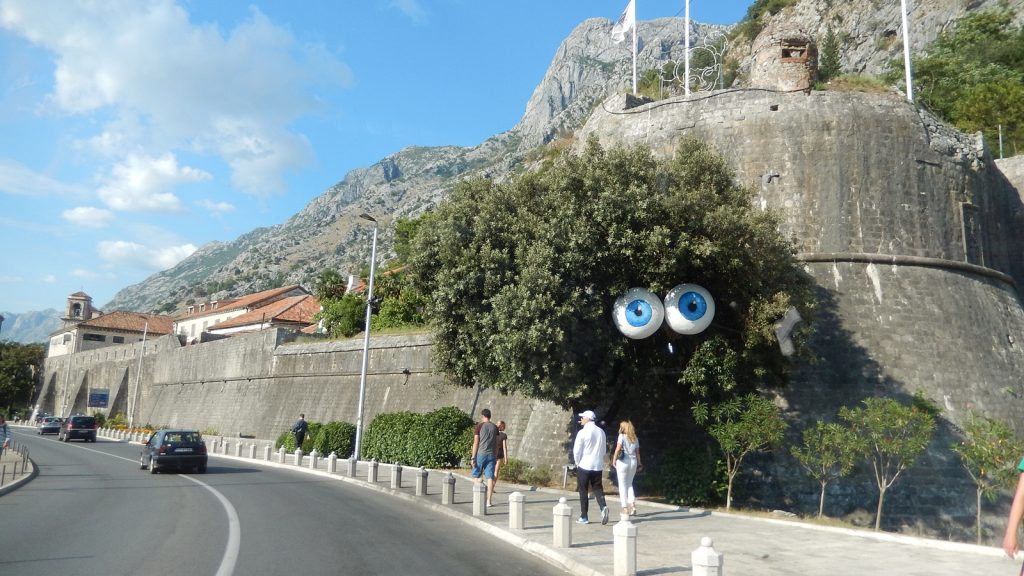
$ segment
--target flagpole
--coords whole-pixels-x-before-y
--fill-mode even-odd
[[[684,92],[686,96],[690,96],[690,89],[689,85],[690,77],[690,23],[689,0],[686,0],[685,5],[685,66],[684,70],[685,74],[684,87]]]
[[[634,24],[632,28],[633,56],[632,83],[633,95],[637,96],[637,45],[638,47],[637,38],[637,24],[634,15]]]
[[[908,101],[913,102],[914,100],[913,93],[909,37],[908,23],[907,4],[906,0],[901,0],[903,34],[904,54],[907,96]]]

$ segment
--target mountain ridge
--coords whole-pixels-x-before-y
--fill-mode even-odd
[[[611,20],[593,17],[579,24],[558,47],[545,74],[528,101],[523,115],[515,126],[474,146],[408,146],[369,166],[351,170],[337,183],[309,201],[304,208],[280,224],[252,230],[229,242],[210,242],[175,266],[119,291],[103,308],[172,313],[191,301],[226,298],[292,283],[309,284],[323,269],[335,269],[345,275],[359,271],[369,259],[371,227],[357,215],[366,211],[380,222],[380,253],[387,259],[392,241],[389,226],[395,218],[415,216],[435,206],[459,179],[475,176],[503,179],[537,164],[538,149],[579,130],[596,106],[614,92],[627,90],[631,79],[629,51],[610,39]],[[901,44],[887,41],[899,27],[898,8],[894,25],[888,6],[881,15],[855,3],[834,5],[826,0],[803,0],[770,17],[823,36],[825,27],[839,23],[852,44],[843,50],[843,66],[846,70],[878,73],[902,51]],[[682,62],[685,21],[679,17],[637,22],[644,45],[638,56],[638,70],[660,67],[667,61]],[[971,11],[987,9],[1000,4],[1000,0],[975,0],[969,7],[956,0],[934,0],[922,4],[911,14],[911,28],[930,26],[938,31]],[[691,22],[692,43],[732,27]],[[749,61],[749,45],[736,41],[730,49],[740,60],[740,73]],[[921,51],[939,32],[911,36],[915,51]],[[1009,5],[1021,8],[1024,0],[1013,0]]]

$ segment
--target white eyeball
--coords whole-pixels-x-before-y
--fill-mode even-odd
[[[686,335],[693,335],[704,331],[711,323],[715,314],[715,301],[705,288],[695,284],[680,284],[670,290],[664,301],[666,320],[670,328],[675,332]]]
[[[665,317],[665,310],[660,299],[648,290],[643,288],[631,288],[616,300],[613,311],[613,317],[616,327],[626,336],[633,339],[642,339],[652,335],[660,328]]]

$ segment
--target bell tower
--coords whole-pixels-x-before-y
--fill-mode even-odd
[[[93,318],[92,298],[83,292],[77,292],[68,296],[65,315],[62,319],[65,327],[74,325]]]

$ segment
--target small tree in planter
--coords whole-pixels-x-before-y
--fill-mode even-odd
[[[822,518],[826,491],[828,483],[849,473],[852,469],[858,456],[857,438],[849,428],[837,423],[829,423],[818,421],[815,426],[804,430],[803,435],[803,445],[791,447],[791,452],[810,476],[820,483],[820,492],[818,516]]]

